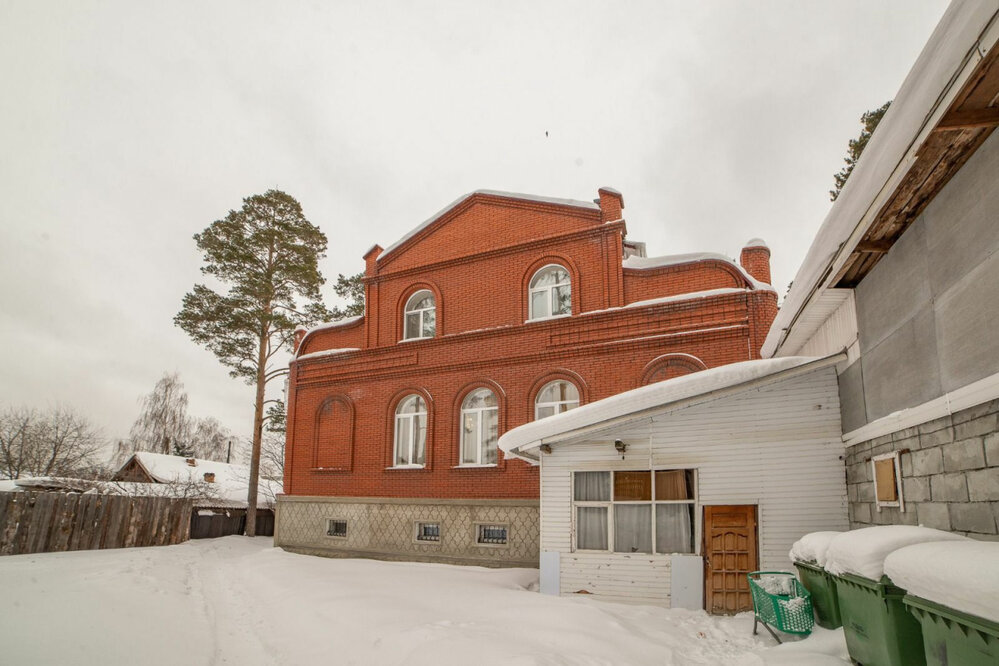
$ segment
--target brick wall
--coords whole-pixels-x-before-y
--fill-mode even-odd
[[[934,528],[962,533],[977,538],[999,541],[999,408],[999,399],[954,414],[853,446],[849,449],[846,461],[851,529],[877,524],[918,524]],[[870,457],[901,450],[909,450],[900,456],[905,512],[895,507],[883,507],[880,512],[876,511]]]
[[[516,459],[485,468],[458,468],[460,400],[472,390],[487,386],[499,397],[499,434],[533,419],[535,395],[546,382],[560,378],[576,384],[583,404],[637,387],[650,377],[670,376],[655,370],[678,354],[691,354],[708,368],[756,357],[776,310],[776,293],[764,289],[640,307],[621,307],[628,303],[721,287],[746,287],[750,284],[734,265],[714,259],[647,271],[621,269],[625,222],[620,219],[620,195],[602,190],[600,201],[609,210],[506,199],[492,195],[472,195],[397,247],[383,253],[376,245],[366,256],[367,313],[362,321],[312,332],[303,340],[301,353],[358,347],[357,352],[300,359],[291,365],[285,493],[301,496],[428,498],[538,498],[538,470]],[[422,469],[392,469],[394,410],[399,401],[412,392],[422,395],[428,407],[427,458]],[[528,322],[528,283],[536,271],[550,262],[564,265],[572,277],[572,317]],[[400,342],[404,303],[417,289],[430,289],[437,298],[437,334],[433,339]],[[317,436],[323,414],[350,414],[335,443]]]

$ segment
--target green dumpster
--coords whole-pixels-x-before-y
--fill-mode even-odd
[[[993,666],[999,663],[999,623],[955,610],[916,596],[906,595],[903,602],[910,612],[921,624],[926,662],[927,666]]]
[[[926,662],[924,654],[920,624],[913,615],[908,612],[903,604],[904,590],[896,586],[886,577],[878,581],[850,574],[843,574],[836,577],[836,589],[849,655],[856,662],[865,666],[924,666]]]
[[[802,562],[794,562],[801,582],[811,595],[816,624],[827,629],[838,629],[842,624],[836,588],[836,578],[814,563]]]

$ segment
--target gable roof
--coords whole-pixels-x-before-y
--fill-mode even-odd
[[[529,453],[543,444],[566,440],[584,433],[638,420],[660,413],[742,392],[766,383],[777,381],[832,365],[844,359],[843,353],[823,358],[807,357],[788,357],[740,362],[704,370],[631,390],[552,416],[525,424],[509,431],[500,437],[498,445],[506,454],[531,461],[537,459],[537,453]]]
[[[807,340],[844,297],[835,290],[847,268],[859,263],[858,269],[870,270],[886,248],[857,249],[874,224],[888,223],[898,235],[922,208],[907,205],[900,211],[889,210],[894,195],[901,186],[917,187],[928,178],[926,173],[909,184],[905,178],[922,162],[936,162],[940,157],[926,147],[935,141],[934,130],[943,123],[953,104],[959,105],[963,87],[977,83],[971,78],[973,73],[999,39],[999,0],[968,0],[951,4],[910,71],[839,196],[821,226],[801,265],[764,343],[761,353],[766,358],[777,353],[795,326],[801,328],[796,339]],[[979,135],[966,138],[965,150],[977,148]],[[814,310],[817,316],[804,316],[807,310]],[[952,162],[958,169],[963,161]],[[884,220],[885,212],[894,217]],[[796,353],[793,345],[787,353]],[[860,281],[855,274],[850,280]]]
[[[466,201],[478,195],[482,195],[507,199],[600,211],[598,203],[542,196],[485,189],[479,189],[463,195],[411,230],[383,251],[378,258],[379,263],[383,260],[426,229]]]
[[[148,452],[137,452],[131,456],[119,470],[123,470],[133,461],[158,483],[205,484],[204,475],[208,473],[216,475],[210,487],[223,499],[246,504],[249,481],[249,466],[198,459],[191,459],[196,464],[190,465],[185,457]],[[261,478],[258,484],[258,493],[261,499],[282,492],[281,483]]]

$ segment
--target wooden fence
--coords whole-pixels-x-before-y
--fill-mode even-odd
[[[188,540],[192,510],[192,500],[186,499],[49,492],[23,492],[0,492],[0,555],[103,549],[176,544]]]

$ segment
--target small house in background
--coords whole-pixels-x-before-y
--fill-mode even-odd
[[[113,476],[111,480],[126,483],[171,484],[184,495],[195,499],[191,528],[191,538],[215,537],[243,533],[245,526],[249,477],[249,466],[147,452],[137,452],[131,456]],[[275,495],[281,492],[281,482],[261,478],[258,488],[257,535],[272,536],[274,532],[274,509]]]
[[[563,595],[592,594],[604,599],[732,613],[752,608],[746,571],[787,568],[787,553],[795,540],[810,530],[846,530],[847,517],[835,365],[844,358],[786,358],[743,362],[703,371],[643,387],[511,430],[498,441],[503,452],[541,465],[541,591]]]

